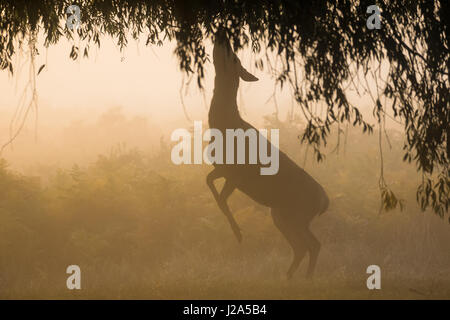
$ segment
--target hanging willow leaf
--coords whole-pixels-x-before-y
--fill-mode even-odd
[[[38,76],[44,68],[45,66],[45,64],[41,65],[41,66],[38,71],[37,74]]]

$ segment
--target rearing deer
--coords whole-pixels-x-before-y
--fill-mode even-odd
[[[233,217],[227,203],[227,199],[235,189],[239,189],[260,204],[270,207],[274,223],[288,241],[294,252],[294,259],[287,273],[288,278],[292,277],[304,256],[309,252],[309,264],[307,272],[308,277],[312,276],[314,271],[320,249],[320,243],[308,228],[314,216],[321,214],[328,208],[329,200],[322,186],[285,154],[279,151],[279,172],[274,175],[260,175],[260,169],[263,165],[259,162],[255,164],[214,164],[215,168],[207,177],[207,183],[222,212],[225,214],[238,241],[243,241],[240,229]],[[216,72],[214,92],[209,112],[209,127],[219,129],[225,137],[226,129],[256,129],[240,117],[236,100],[240,78],[245,81],[257,81],[258,79],[243,68],[238,58],[233,51],[223,31],[216,35],[213,52],[213,60]],[[215,189],[214,180],[225,177],[225,183],[220,193]],[[246,149],[246,155],[249,149],[247,144]],[[260,134],[258,139],[263,139]]]

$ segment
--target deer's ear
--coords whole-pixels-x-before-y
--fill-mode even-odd
[[[258,81],[259,79],[250,73],[244,68],[241,66],[240,74],[239,74],[241,79],[245,81],[250,82]]]

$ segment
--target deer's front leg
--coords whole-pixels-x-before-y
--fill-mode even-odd
[[[232,193],[235,189],[235,186],[231,184],[227,179],[225,182],[225,184],[220,194],[217,191],[214,184],[214,180],[224,176],[215,168],[211,173],[208,174],[207,179],[207,184],[211,190],[215,199],[221,210],[226,216],[235,235],[238,241],[240,242],[242,241],[242,237],[240,229],[235,220],[228,206],[227,201],[228,198]]]

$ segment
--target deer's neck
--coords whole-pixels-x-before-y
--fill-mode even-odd
[[[210,108],[209,113],[209,123],[210,127],[215,128],[224,128],[228,127],[230,128],[236,125],[241,119],[238,109],[237,102],[237,95],[238,85],[234,85],[233,83],[228,83],[225,85],[221,85],[220,81],[216,77],[215,86]]]

